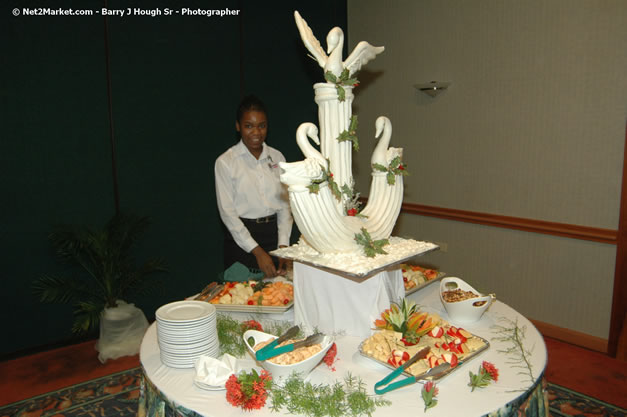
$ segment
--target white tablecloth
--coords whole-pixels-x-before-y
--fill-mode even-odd
[[[308,333],[312,333],[315,329],[326,334],[341,334],[366,338],[372,334],[372,324],[376,318],[380,318],[380,313],[390,306],[391,301],[397,301],[405,295],[401,267],[387,271],[383,271],[361,282],[345,278],[298,262],[294,262],[294,312],[295,322]]]
[[[472,360],[467,362],[437,383],[439,388],[438,405],[427,412],[431,417],[471,416],[482,416],[499,409],[517,398],[536,385],[546,366],[547,356],[546,346],[539,332],[528,320],[504,303],[497,301],[489,308],[480,321],[463,327],[472,333],[490,341],[490,348]],[[154,323],[149,328],[144,338],[140,352],[140,358],[146,377],[169,401],[205,416],[240,416],[244,415],[267,416],[276,415],[268,407],[248,413],[232,406],[225,400],[225,391],[208,392],[193,386],[194,369],[171,369],[162,364],[159,357],[156,329]],[[334,373],[323,362],[310,374],[309,381],[318,384],[329,384],[343,379],[348,372],[364,381],[370,394],[374,394],[374,384],[391,371],[358,353],[358,346],[363,338],[351,336],[337,337],[338,355]],[[399,416],[422,415],[424,406],[420,393],[422,384],[416,384],[384,394],[392,402],[391,406],[378,408],[373,416]],[[502,352],[514,347],[510,342],[495,340],[503,334],[496,332],[495,325],[509,326],[513,322],[517,323],[519,329],[527,329],[523,347],[530,353],[529,358],[533,379],[526,374],[515,354]],[[476,373],[483,360],[491,361],[499,370],[499,380],[488,387],[470,392],[468,371]],[[425,310],[440,314],[444,319],[448,318],[438,296],[438,284],[434,283],[408,296]],[[292,313],[288,312],[284,317],[293,319]],[[249,363],[253,365],[252,357]]]

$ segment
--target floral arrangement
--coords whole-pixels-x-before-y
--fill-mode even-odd
[[[425,412],[430,408],[436,406],[438,402],[435,397],[437,396],[439,391],[436,385],[433,381],[429,381],[424,384],[421,393],[421,395],[425,405]]]
[[[355,191],[354,182],[350,186],[347,184],[342,185],[341,192],[344,197],[344,208],[347,216],[353,216],[362,218],[366,218],[368,217],[360,213],[362,204],[360,200],[360,193]]]
[[[374,323],[376,328],[392,330],[402,333],[402,337],[401,341],[407,346],[413,345],[418,343],[421,337],[436,327],[437,323],[427,312],[419,312],[416,304],[412,301],[404,299],[399,303],[392,303],[390,308],[385,310],[381,315],[382,319],[377,319]]]
[[[473,374],[472,372],[469,372],[470,379],[470,383],[467,385],[472,387],[471,391],[474,391],[475,388],[484,388],[488,386],[492,381],[497,382],[498,380],[498,370],[491,362],[483,361],[482,365],[481,365],[477,374]]]
[[[268,392],[272,386],[272,379],[268,372],[264,370],[259,374],[253,369],[251,373],[242,373],[238,376],[234,374],[230,376],[225,385],[226,389],[226,398],[228,402],[234,406],[239,407],[248,411],[262,408],[265,404],[268,396]]]

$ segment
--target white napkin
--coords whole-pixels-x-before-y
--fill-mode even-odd
[[[195,381],[202,384],[217,387],[224,387],[226,382],[231,375],[239,371],[238,366],[237,359],[233,356],[227,353],[225,353],[219,360],[215,358],[207,356],[202,356],[197,359],[194,365],[196,370]]]

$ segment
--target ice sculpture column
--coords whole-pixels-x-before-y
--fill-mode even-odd
[[[334,179],[340,188],[346,184],[351,187],[353,182],[352,171],[352,141],[338,141],[338,137],[342,131],[348,130],[352,113],[352,103],[354,98],[352,86],[343,86],[345,93],[345,100],[340,102],[335,84],[327,83],[318,83],[314,85],[315,95],[315,101],[318,105],[319,124],[320,128],[321,154],[330,161],[329,169],[333,173]]]

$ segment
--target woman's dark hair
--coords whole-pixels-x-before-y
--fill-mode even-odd
[[[253,95],[250,95],[243,98],[239,105],[237,109],[236,116],[236,121],[238,121],[242,118],[243,114],[247,111],[256,111],[263,112],[268,117],[267,111],[263,102],[257,97]]]

